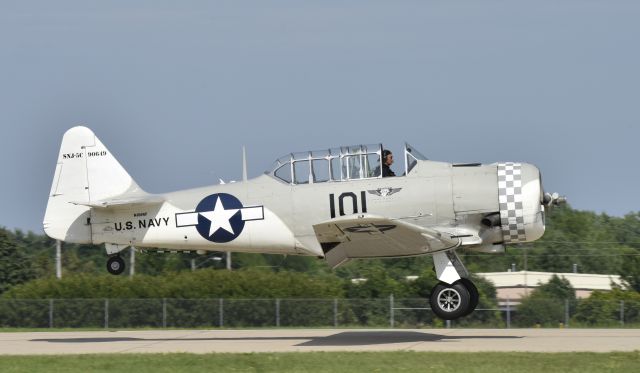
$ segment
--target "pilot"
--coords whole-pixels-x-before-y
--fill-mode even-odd
[[[390,168],[394,161],[392,152],[386,149],[382,152],[382,177],[396,176],[395,174]],[[378,175],[379,173],[379,166],[376,170],[375,174]]]

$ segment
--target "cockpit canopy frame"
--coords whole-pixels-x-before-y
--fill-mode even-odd
[[[383,145],[379,144],[345,146],[321,150],[290,153],[278,159],[268,174],[285,183],[295,185],[330,182],[336,182],[366,179],[376,179],[382,177],[382,159]],[[409,174],[419,160],[427,159],[406,142],[404,147],[405,163],[405,175]]]
[[[372,144],[368,145],[361,145],[345,146],[323,150],[292,153],[279,158],[275,163],[271,173],[275,177],[283,182],[296,185],[313,183],[347,181],[361,179],[373,179],[381,177],[381,164],[382,144]]]

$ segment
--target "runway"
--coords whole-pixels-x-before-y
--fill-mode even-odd
[[[223,352],[238,353],[261,352],[352,351],[438,351],[461,352],[502,351],[537,352],[603,352],[640,350],[640,329],[427,329],[403,330],[382,329],[378,330],[364,329],[286,329],[260,330],[182,330],[59,332],[14,332],[0,333],[0,355],[49,355],[103,353],[206,353]]]

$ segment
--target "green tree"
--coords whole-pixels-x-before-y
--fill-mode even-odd
[[[348,281],[345,286],[346,294],[347,298],[363,298],[367,299],[386,298],[393,294],[397,298],[406,297],[410,295],[409,287],[403,282],[397,280],[391,277],[387,271],[381,267],[374,267],[362,272],[362,277],[366,280],[357,282]]]
[[[640,292],[640,249],[630,249],[630,255],[626,257],[624,262],[622,263],[620,273],[621,278],[629,284],[629,286],[637,292]]]
[[[521,304],[518,306],[515,321],[519,326],[532,326],[537,324],[546,325],[556,325],[565,321],[566,303],[568,302],[570,315],[575,310],[577,303],[577,299],[575,294],[575,290],[567,279],[554,275],[548,283],[540,285],[537,289],[533,290],[529,296],[522,299]]]
[[[620,324],[620,318],[623,314],[625,323],[636,323],[640,322],[640,292],[624,290],[618,287],[614,287],[613,291],[594,291],[589,298],[581,300],[578,306],[574,319],[579,322],[590,325],[616,326]]]
[[[23,248],[16,243],[7,230],[0,228],[0,293],[6,292],[12,286],[26,282],[34,277],[35,274],[31,265],[29,258],[24,252]]]

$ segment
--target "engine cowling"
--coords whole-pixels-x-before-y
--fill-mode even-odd
[[[545,212],[543,202],[544,197],[538,168],[530,164],[506,162],[497,164],[499,209],[500,225],[504,243],[509,244],[535,241],[543,236],[545,229]]]

